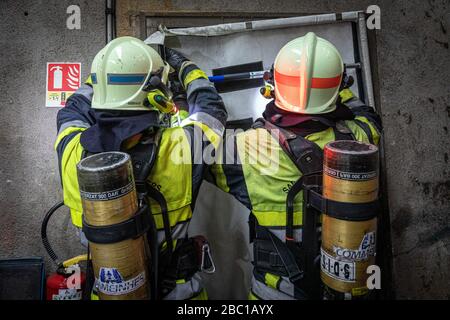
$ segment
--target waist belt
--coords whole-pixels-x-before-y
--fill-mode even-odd
[[[283,261],[277,252],[274,250],[272,242],[270,240],[256,239],[254,241],[254,262],[255,268],[259,271],[267,272],[281,276],[287,277],[289,276],[283,263]]]

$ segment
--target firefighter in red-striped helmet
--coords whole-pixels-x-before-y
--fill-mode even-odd
[[[250,210],[250,232],[253,244],[253,276],[249,298],[254,299],[303,299],[314,298],[320,284],[307,281],[306,266],[299,251],[304,229],[303,217],[308,215],[304,212],[302,182],[301,178],[313,172],[317,174],[322,171],[322,147],[331,141],[348,139],[378,144],[381,130],[379,118],[370,107],[366,106],[353,96],[346,81],[343,61],[336,47],[328,41],[309,32],[304,36],[291,41],[282,48],[275,59],[272,77],[265,77],[269,84],[262,92],[265,97],[273,98],[267,105],[262,118],[257,120],[252,129],[227,137],[226,150],[223,154],[222,164],[214,164],[212,170],[218,187],[231,194]],[[230,155],[234,156],[234,162],[230,162]]]

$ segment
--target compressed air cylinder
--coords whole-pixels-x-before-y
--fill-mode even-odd
[[[87,224],[94,226],[108,226],[126,221],[135,214],[138,208],[137,197],[133,175],[131,159],[128,154],[120,152],[106,152],[87,157],[80,161],[77,166],[79,187],[82,201],[84,218]],[[129,239],[114,243],[100,244],[89,241],[89,243],[98,294],[101,300],[112,300],[145,299],[149,298],[148,291],[147,258],[145,248],[144,235],[134,239]]]
[[[377,223],[376,212],[367,212],[345,215],[338,215],[325,212],[322,221],[321,276],[323,283],[329,288],[350,297],[363,296],[368,293],[366,283],[368,276],[366,270],[369,265],[375,264]],[[378,149],[375,145],[354,141],[332,141],[324,147],[323,197],[329,200],[356,205],[376,201],[378,196],[379,180],[379,166]]]

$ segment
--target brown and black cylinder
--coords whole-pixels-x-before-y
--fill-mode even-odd
[[[366,284],[368,276],[366,272],[368,266],[375,264],[375,258],[377,222],[376,214],[373,210],[365,212],[359,212],[348,205],[364,208],[371,206],[360,206],[376,202],[378,197],[379,181],[379,162],[378,149],[375,145],[354,141],[343,140],[328,143],[324,149],[323,186],[323,197],[340,209],[336,211],[345,211],[338,213],[324,212],[322,224],[321,271],[321,279],[326,286],[338,292],[355,296],[364,296],[368,291]],[[344,214],[347,209],[349,214]]]
[[[97,227],[104,227],[114,225],[130,219],[138,210],[138,205],[131,160],[128,154],[120,152],[105,152],[86,157],[78,163],[77,168],[79,187],[81,195],[84,219],[87,224]],[[101,300],[149,299],[148,288],[147,260],[144,235],[134,239],[128,239],[113,243],[96,243],[89,241],[91,255],[96,282],[96,287]]]

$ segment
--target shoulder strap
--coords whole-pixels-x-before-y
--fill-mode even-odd
[[[374,143],[373,135],[368,124],[358,119],[354,119],[354,122],[363,130],[366,135],[368,139],[371,144],[375,144]]]
[[[139,142],[137,145],[128,151],[131,157],[133,166],[133,172],[135,180],[137,192],[141,197],[147,193],[146,181],[153,167],[158,151],[160,136],[159,130],[158,132],[144,140]]]
[[[348,127],[345,121],[346,120],[340,120],[335,123],[335,126],[332,127],[335,135],[335,140],[356,140],[356,139],[353,133]]]
[[[85,158],[91,155],[93,155],[93,153],[88,152],[85,148],[82,152],[80,161]]]
[[[158,130],[156,133],[143,140],[130,150],[129,151],[132,160],[136,187],[140,200],[143,200],[147,195],[157,202],[161,209],[164,227],[165,236],[167,245],[168,255],[170,257],[173,251],[173,244],[170,227],[170,221],[169,221],[167,204],[164,195],[148,183],[147,184],[147,179],[154,165],[158,152],[161,135],[161,130]]]
[[[168,213],[167,203],[163,194],[146,181],[154,165],[158,153],[161,136],[161,130],[158,130],[155,134],[143,140],[137,145],[129,151],[132,161],[137,192],[140,202],[146,202],[146,195],[158,203],[161,209],[165,236],[167,247],[166,263],[170,264],[174,248]],[[156,301],[160,297],[160,293],[159,286],[161,285],[159,277],[159,264],[160,266],[159,255],[160,252],[158,244],[157,229],[154,219],[151,219],[153,223],[152,227],[147,233],[147,240],[149,244],[151,257],[151,265],[152,287],[151,285],[152,295]]]
[[[280,144],[281,148],[290,158],[301,172],[302,176],[296,181],[289,191],[286,200],[286,244],[292,254],[303,263],[302,267],[305,272],[305,277],[304,282],[309,286],[316,283],[319,275],[315,272],[317,239],[316,235],[317,225],[317,212],[310,209],[304,197],[303,206],[303,227],[302,246],[300,247],[295,243],[293,225],[294,200],[297,194],[306,187],[315,187],[321,183],[321,179],[323,167],[323,151],[318,145],[302,136],[278,127],[271,123],[263,119],[258,119],[252,128],[264,128],[268,130]],[[353,134],[344,121],[340,121],[336,123],[329,122],[333,129],[336,140],[354,140]]]
[[[323,156],[322,151],[318,145],[299,135],[285,129],[277,126],[262,118],[258,118],[252,128],[264,128],[268,130],[275,139],[279,142],[281,147],[294,163],[303,175],[308,175],[313,173],[322,171],[322,160]]]

